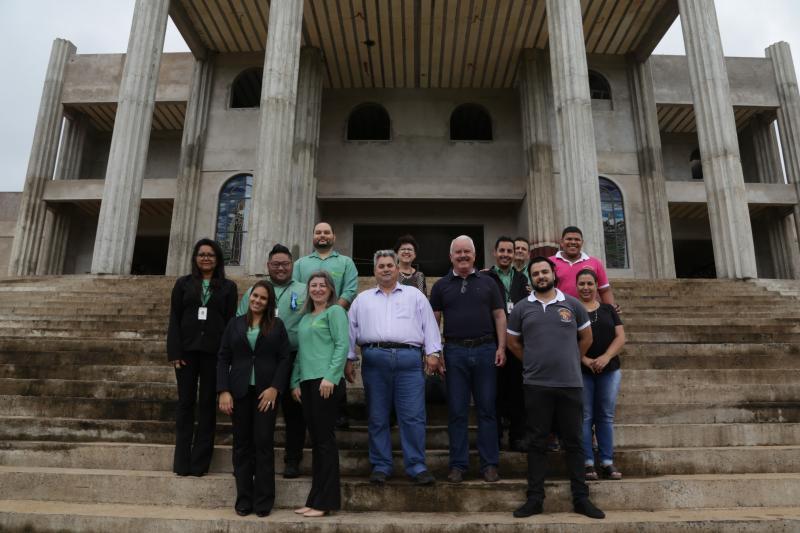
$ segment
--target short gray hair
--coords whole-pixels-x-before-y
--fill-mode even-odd
[[[376,267],[379,259],[382,257],[391,257],[396,265],[398,264],[398,259],[397,255],[394,250],[388,249],[382,249],[384,250],[379,250],[375,252],[373,259],[373,267]]]
[[[466,235],[460,235],[451,241],[450,248],[450,254],[454,253],[453,252],[456,241],[460,240],[464,240],[468,241],[471,247],[473,252],[475,252],[476,251],[474,243],[471,237],[470,237]]]

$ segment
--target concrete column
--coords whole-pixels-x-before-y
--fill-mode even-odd
[[[77,52],[75,47],[70,41],[55,39],[52,46],[41,99],[18,217],[15,229],[8,270],[8,274],[14,276],[34,275],[36,271],[45,219],[46,205],[42,198],[46,183],[53,178],[63,119],[63,110],[61,98],[67,61]]]
[[[169,0],[136,0],[126,59],[121,80],[115,121],[105,179],[105,185],[98,223],[91,270],[93,274],[126,274],[130,272],[138,223],[141,195],[150,136],[155,97],[168,14]]]
[[[780,184],[785,183],[783,169],[781,163],[776,133],[773,124],[772,118],[763,114],[757,114],[750,123],[755,153],[756,166],[760,183],[771,183]]]
[[[751,278],[757,276],[754,245],[741,164],[735,121],[730,99],[730,90],[713,0],[679,0],[679,9],[688,61],[704,180],[708,201],[708,209],[717,277],[722,278]]]
[[[554,102],[560,145],[560,176],[556,183],[556,192],[561,212],[562,224],[578,225],[583,231],[586,252],[605,261],[604,238],[600,206],[599,182],[594,131],[580,0],[547,0],[546,5]]]
[[[552,134],[550,126],[550,112],[553,108],[549,61],[544,51],[525,49],[522,55],[518,71],[517,88],[519,92],[524,153],[527,169],[526,192],[523,208],[527,214],[527,223],[525,227],[525,236],[537,247],[551,246],[557,247],[562,223],[557,212],[557,203],[553,170],[553,157]]]
[[[192,81],[183,130],[175,199],[173,205],[166,271],[166,275],[177,276],[187,271],[191,262],[191,253],[195,238],[195,231],[202,172],[202,164],[206,138],[207,122],[213,74],[213,65],[211,59],[195,59]]]
[[[300,53],[299,74],[292,165],[292,182],[290,203],[292,220],[298,222],[290,224],[289,243],[290,250],[297,247],[297,256],[308,254],[311,248],[311,238],[316,215],[316,198],[317,184],[315,172],[318,147],[323,78],[322,61],[322,53],[318,48],[304,47]]]
[[[37,275],[54,275],[62,273],[71,221],[69,215],[60,210],[48,208],[46,214],[43,235],[36,272]],[[83,113],[64,119],[64,125],[54,180],[72,180],[79,179],[82,164],[84,147],[88,130],[88,119]]]
[[[288,242],[290,237],[290,226],[298,222],[292,219],[293,211],[290,205],[293,178],[292,153],[293,147],[303,5],[302,0],[284,0],[271,3],[264,65],[260,112],[259,140],[256,166],[254,177],[252,203],[247,237],[248,241],[246,262],[248,274],[265,274],[264,257],[276,242]]]
[[[662,149],[653,82],[652,72],[649,62],[640,62],[632,57],[627,60],[633,117],[643,201],[643,206],[647,239],[646,239],[651,278],[676,278],[669,210],[664,174]]]

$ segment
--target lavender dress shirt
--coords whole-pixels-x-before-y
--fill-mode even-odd
[[[350,346],[348,359],[357,360],[355,348],[361,345],[380,342],[402,343],[423,347],[425,355],[440,351],[442,346],[439,327],[427,298],[417,288],[397,283],[390,294],[386,294],[378,287],[363,291],[354,300],[349,310]]]

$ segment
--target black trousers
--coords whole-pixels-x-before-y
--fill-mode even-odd
[[[251,509],[256,512],[268,512],[272,509],[275,498],[274,431],[277,412],[276,408],[261,412],[257,410],[258,399],[255,387],[250,386],[245,397],[234,400],[234,408],[232,413],[234,474],[236,482],[237,494],[235,506],[238,509]]]
[[[283,395],[281,403],[285,426],[285,451],[284,462],[287,464],[299,464],[302,459],[303,450],[305,442],[306,427],[302,404],[295,401],[292,397],[291,392],[287,390],[286,394]],[[290,368],[294,366],[294,361],[297,353],[293,351],[291,360],[292,364]]]
[[[573,503],[588,497],[588,489],[584,476],[584,457],[582,447],[582,431],[583,409],[581,388],[562,388],[525,385],[524,391],[529,437],[528,466],[528,480],[527,499],[543,501],[545,496],[544,485],[547,457],[546,439],[555,422],[565,454],[567,468],[570,478]]]
[[[510,422],[508,444],[526,438],[526,413],[524,399],[521,361],[508,351],[506,351],[506,364],[497,371],[497,389],[498,393],[497,402],[498,437],[502,441],[503,432],[502,423],[502,416]]]
[[[321,378],[301,382],[301,395],[303,410],[312,445],[312,486],[305,505],[318,510],[338,510],[341,506],[341,494],[338,449],[335,434],[335,425],[343,390],[341,386],[335,386],[333,393],[328,399],[322,399],[319,390]]]
[[[173,466],[173,472],[182,475],[201,475],[208,472],[213,452],[216,423],[216,355],[199,352],[192,352],[185,355],[187,365],[175,370],[178,392],[178,404],[176,412],[176,435]],[[195,409],[197,409],[197,427],[195,431]]]

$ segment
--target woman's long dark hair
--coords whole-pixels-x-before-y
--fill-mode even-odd
[[[197,256],[201,246],[208,246],[212,248],[216,256],[216,265],[210,282],[210,286],[215,289],[221,287],[222,281],[226,279],[224,267],[224,255],[221,247],[217,241],[207,238],[202,238],[194,245],[191,258],[191,274],[196,282],[198,291],[200,291],[203,277],[197,264]]]
[[[275,308],[276,306],[274,289],[270,283],[264,280],[257,281],[252,288],[251,292],[260,287],[265,288],[268,295],[268,301],[260,320],[259,324],[260,330],[260,335],[265,335],[270,331],[274,324],[275,320]],[[247,321],[248,327],[252,326],[253,315],[248,302]]]

